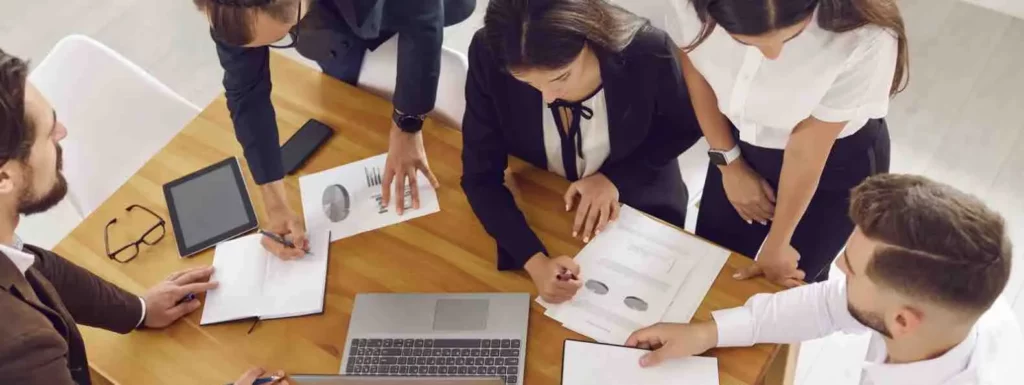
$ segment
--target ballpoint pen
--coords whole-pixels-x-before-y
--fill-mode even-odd
[[[260,229],[259,232],[263,235],[270,238],[276,242],[280,243],[285,246],[289,248],[296,248],[295,244],[289,241],[282,236],[272,232]],[[304,254],[308,255],[310,254],[307,250]]]
[[[276,376],[273,376],[269,377],[265,377],[256,379],[252,384],[253,385],[260,385],[271,384],[282,379],[281,377]],[[228,385],[235,385],[233,384],[225,384]]]

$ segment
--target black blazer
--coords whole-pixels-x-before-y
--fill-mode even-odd
[[[463,188],[474,211],[488,233],[496,239],[499,247],[498,269],[519,269],[533,254],[547,251],[529,226],[503,181],[509,154],[518,157],[541,169],[548,169],[543,137],[543,113],[551,113],[543,107],[541,92],[507,74],[503,64],[488,47],[482,28],[474,37],[469,50],[469,70],[466,88],[467,105],[463,123]],[[638,32],[631,44],[620,53],[598,53],[607,108],[611,151],[600,171],[621,190],[650,185],[664,168],[676,161],[677,157],[697,141],[701,134],[682,76],[675,45],[666,33],[648,25]]]
[[[434,108],[440,70],[443,30],[447,20],[461,20],[473,11],[475,4],[470,0],[423,0],[401,1],[375,0],[317,0],[311,2],[309,11],[298,26],[297,50],[300,54],[323,65],[342,59],[350,49],[375,49],[395,34],[399,33],[396,87],[392,100],[396,109],[408,114],[426,114]],[[271,80],[268,47],[244,47],[231,45],[213,37],[224,73],[223,84],[235,132],[256,184],[264,184],[284,178],[276,116],[271,101]]]

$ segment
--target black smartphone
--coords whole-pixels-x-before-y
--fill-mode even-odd
[[[290,175],[297,171],[308,158],[334,134],[334,130],[325,124],[314,119],[309,119],[281,148],[281,155],[285,173]]]

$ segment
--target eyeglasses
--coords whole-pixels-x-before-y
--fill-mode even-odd
[[[130,213],[137,208],[142,210],[150,214],[158,219],[158,223],[149,228],[140,238],[116,250],[111,251],[109,240],[110,227],[117,222],[117,218],[110,219],[105,228],[104,238],[107,257],[120,263],[128,263],[139,255],[139,244],[145,244],[152,247],[166,236],[165,220],[157,214],[149,209],[139,205],[131,205],[126,208],[126,212]]]
[[[298,41],[298,31],[301,23],[302,11],[302,1],[298,1],[297,17],[297,21],[294,27],[280,40],[273,44],[270,44],[269,47],[279,49],[286,49],[295,47]]]

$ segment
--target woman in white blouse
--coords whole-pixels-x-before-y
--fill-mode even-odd
[[[826,279],[829,265],[841,249],[854,228],[846,213],[851,188],[873,174],[889,171],[889,137],[885,121],[890,97],[904,88],[908,72],[906,36],[903,21],[893,0],[672,0],[678,19],[668,30],[681,47],[683,72],[702,131],[711,146],[709,167],[696,230],[697,234],[747,256],[757,255],[757,264],[735,275],[741,279],[763,274],[778,283],[794,287],[800,280],[819,281]]]

